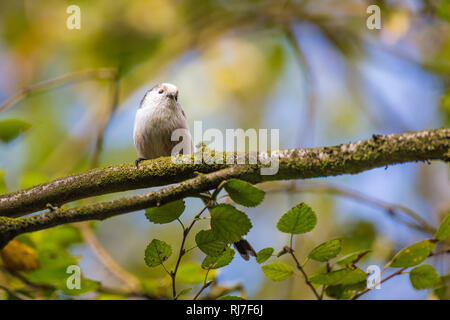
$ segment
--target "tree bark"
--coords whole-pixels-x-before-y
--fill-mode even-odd
[[[202,192],[215,188],[221,181],[232,178],[238,178],[254,183],[273,180],[300,179],[358,173],[369,169],[407,162],[420,161],[440,160],[448,162],[450,158],[450,129],[436,129],[389,135],[375,135],[369,139],[357,142],[326,147],[277,151],[279,158],[279,172],[274,175],[260,175],[260,169],[265,166],[259,163],[253,165],[201,164],[174,164],[169,157],[144,162],[137,168],[132,164],[126,164],[93,170],[62,178],[27,189],[0,196],[0,237],[0,248],[18,234],[39,230],[67,223],[89,220],[102,220],[112,216],[143,209],[186,197],[195,196]],[[176,182],[180,183],[155,191],[140,195],[68,209],[60,208],[31,217],[15,218],[28,213],[45,209],[49,203],[54,206],[80,199],[110,193],[171,184]]]

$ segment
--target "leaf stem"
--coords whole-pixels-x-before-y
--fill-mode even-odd
[[[196,300],[205,289],[211,285],[214,281],[211,281],[207,282],[207,278],[210,270],[212,269],[208,268],[206,273],[202,288],[199,291],[194,297],[193,300]]]
[[[303,274],[305,281],[305,282],[311,289],[318,300],[322,300],[321,296],[318,293],[314,287],[308,279],[308,277],[306,273],[296,257],[292,248],[293,247],[285,247],[286,252],[290,254],[294,260],[296,264],[297,269]]]
[[[184,248],[185,243],[188,235],[195,223],[201,215],[208,207],[206,204],[201,211],[196,215],[191,223],[187,229],[183,227],[183,236],[177,261],[175,266],[174,271],[169,273],[172,279],[172,289],[173,299],[175,300],[177,299],[176,290],[176,275],[182,258],[187,251]]]

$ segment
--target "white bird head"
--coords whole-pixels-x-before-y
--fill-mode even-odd
[[[175,107],[178,102],[178,89],[175,85],[168,83],[163,83],[155,86],[147,92],[141,101],[140,108],[144,108],[165,107]]]

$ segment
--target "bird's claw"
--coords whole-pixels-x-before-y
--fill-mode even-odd
[[[138,167],[140,162],[147,159],[143,158],[139,157],[141,158],[139,158],[135,160],[135,166]]]

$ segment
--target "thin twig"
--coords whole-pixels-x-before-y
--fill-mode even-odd
[[[390,279],[403,273],[409,267],[405,267],[398,270],[385,278],[378,283],[373,285],[369,288],[365,288],[365,289],[357,293],[350,298],[350,300],[355,300],[359,298],[361,296],[368,292],[379,284],[381,284]],[[435,252],[429,253],[431,254],[427,257],[442,255],[440,254],[450,253],[450,247],[448,247],[441,250]]]
[[[110,123],[113,116],[118,106],[119,96],[119,84],[120,82],[117,74],[116,74],[111,84],[112,95],[110,104],[107,115],[104,120],[101,124],[98,130],[97,137],[95,145],[94,153],[92,157],[91,164],[91,168],[97,168],[100,155],[102,151],[103,147],[104,134],[106,129]]]
[[[277,192],[289,190],[296,192],[311,192],[330,193],[351,198],[366,204],[382,209],[392,217],[411,228],[427,233],[432,234],[437,230],[425,221],[420,215],[411,209],[402,205],[391,203],[371,197],[350,189],[339,186],[327,184],[321,184],[303,185],[299,186],[288,183],[279,183],[272,186],[261,186],[262,189],[267,192]],[[417,222],[416,225],[398,217],[397,212],[402,212]]]
[[[52,79],[40,82],[25,88],[16,93],[0,105],[0,112],[4,111],[10,108],[25,98],[33,94],[47,90],[53,89],[71,83],[95,79],[102,80],[108,80],[116,78],[117,71],[114,69],[108,69],[87,70],[78,72],[69,73],[65,75]]]
[[[185,243],[188,235],[195,223],[201,215],[207,208],[206,204],[201,211],[196,215],[191,223],[187,229],[183,228],[183,236],[177,261],[175,266],[174,271],[170,272],[170,275],[172,279],[172,290],[173,298],[176,299],[176,275],[182,258],[187,251],[184,248]]]
[[[18,292],[12,290],[4,286],[0,285],[0,289],[1,289],[5,291],[12,296],[20,300],[34,300]]]
[[[285,246],[283,249],[292,256],[296,264],[297,269],[303,274],[305,281],[305,282],[311,289],[318,300],[322,300],[320,296],[314,287],[309,280],[307,275],[303,268],[297,259],[294,253],[294,250],[290,247]]]
[[[99,260],[105,268],[109,271],[117,278],[127,285],[128,289],[127,290],[131,292],[137,292],[141,291],[140,283],[138,279],[132,274],[120,266],[111,256],[105,249],[100,242],[92,230],[87,222],[76,224],[86,242],[91,248]]]
[[[208,268],[206,274],[205,273],[205,278],[203,284],[201,288],[198,292],[194,297],[193,300],[196,300],[204,290],[210,286],[214,281],[211,281],[207,282],[207,278],[210,270],[212,269]]]
[[[301,72],[303,73],[306,86],[306,90],[305,91],[307,96],[306,111],[306,121],[304,121],[304,125],[300,126],[299,138],[303,140],[303,143],[309,142],[312,143],[313,141],[308,141],[308,133],[311,140],[313,138],[315,119],[316,97],[312,72],[305,55],[298,42],[295,36],[292,24],[284,28],[284,30],[287,39],[294,51],[294,53],[301,68]]]

